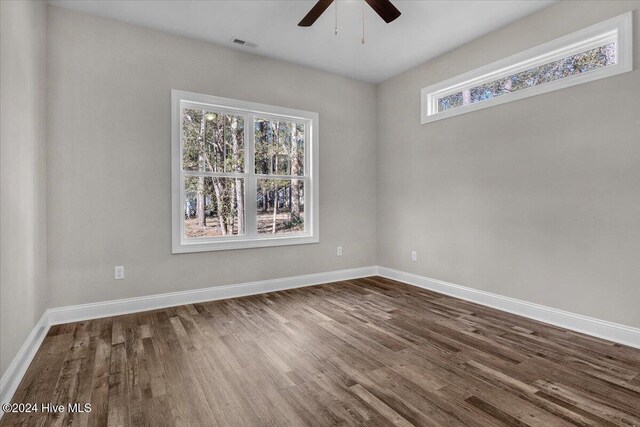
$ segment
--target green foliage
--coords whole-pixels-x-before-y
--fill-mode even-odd
[[[285,228],[290,229],[295,228],[304,224],[304,219],[301,217],[297,217],[285,222]]]
[[[255,170],[256,174],[275,175],[298,175],[303,175],[304,153],[304,125],[288,122],[270,120],[258,118],[255,122]]]
[[[244,222],[245,178],[188,176],[190,172],[228,173],[245,173],[245,143],[244,139],[245,125],[244,117],[215,111],[184,108],[182,116],[183,169],[187,175],[185,179],[185,215],[195,236],[205,235],[204,228],[219,227],[219,234],[235,234]],[[273,213],[271,230],[275,233],[290,229],[297,230],[304,224],[301,214],[303,207],[302,180],[282,178],[281,176],[304,176],[305,125],[291,122],[257,119],[254,127],[255,169],[258,174],[273,175],[272,179],[257,179],[257,194],[264,213],[270,209]],[[204,206],[205,212],[195,212],[197,207]],[[198,218],[194,226],[192,219],[195,214]],[[212,217],[212,220],[202,221],[205,216]],[[288,215],[288,220],[283,220],[282,215]]]
[[[244,140],[244,117],[207,111],[184,108],[183,113],[183,168],[187,171],[232,172],[243,172],[245,159]],[[205,136],[204,141],[200,141],[200,133],[202,129],[202,121],[204,117],[204,124]],[[234,152],[234,136],[237,143],[237,148]],[[202,153],[204,158],[200,159]],[[203,153],[200,148],[204,148]]]

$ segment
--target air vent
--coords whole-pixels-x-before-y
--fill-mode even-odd
[[[233,38],[232,41],[232,43],[242,46],[253,48],[257,48],[257,44],[249,42],[246,41],[238,38]]]

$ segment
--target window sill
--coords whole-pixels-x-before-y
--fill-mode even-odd
[[[269,237],[254,239],[242,239],[244,238],[235,239],[231,238],[227,240],[214,241],[208,240],[183,242],[172,247],[172,254],[187,253],[232,250],[283,246],[309,244],[318,243],[320,239],[316,236],[302,235],[297,236]]]

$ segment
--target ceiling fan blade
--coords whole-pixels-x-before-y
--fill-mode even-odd
[[[365,0],[383,20],[387,23],[389,23],[393,21],[401,15],[401,12],[388,0]]]
[[[308,27],[312,25],[322,14],[333,2],[335,0],[319,0],[308,13],[299,23],[298,26],[304,27]]]

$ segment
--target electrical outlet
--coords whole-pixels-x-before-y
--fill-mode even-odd
[[[117,280],[123,280],[124,278],[124,266],[116,266],[115,268],[114,279]]]
[[[342,246],[338,246],[337,249],[337,256],[340,257],[343,255],[343,250]]]
[[[411,254],[411,258],[412,262],[417,262],[417,253],[416,251],[412,251]]]

